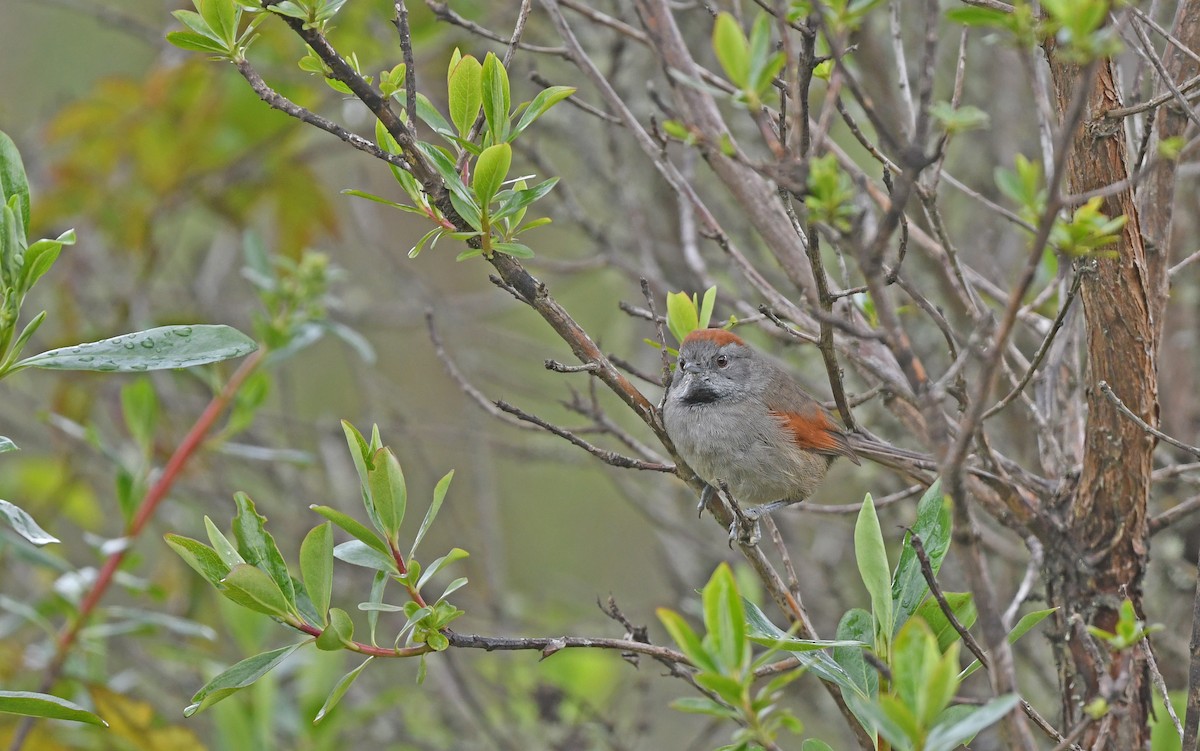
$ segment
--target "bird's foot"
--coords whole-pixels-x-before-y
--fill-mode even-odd
[[[704,512],[708,507],[715,492],[714,488],[710,485],[706,484],[700,495],[698,504],[697,506],[698,518],[702,518]]]
[[[790,505],[791,501],[778,501],[756,506],[744,510],[734,504],[735,521],[730,525],[729,534],[730,545],[735,541],[751,545],[757,544],[761,537],[760,520],[775,510]]]

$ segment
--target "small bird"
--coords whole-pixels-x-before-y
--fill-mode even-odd
[[[911,470],[933,460],[929,457],[899,449],[843,429],[815,398],[806,392],[786,370],[770,358],[755,351],[739,336],[723,329],[693,330],[682,342],[676,369],[663,408],[664,425],[681,458],[710,486],[701,497],[701,512],[715,486],[727,487],[739,504],[753,506],[744,515],[752,521],[782,506],[802,502],[818,488],[833,461],[842,456],[859,466],[861,455],[892,466],[902,465]]]

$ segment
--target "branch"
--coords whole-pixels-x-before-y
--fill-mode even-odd
[[[1200,458],[1200,448],[1186,444],[1154,428],[1129,409],[1124,403],[1113,391],[1106,381],[1101,380],[1097,385],[1101,391],[1114,405],[1122,415],[1131,420],[1149,434],[1171,445]]]
[[[677,473],[676,465],[638,460],[594,445],[580,437],[572,431],[556,426],[536,416],[526,412],[502,400],[494,402],[497,408],[521,420],[538,426],[558,436],[579,447],[608,464],[616,467],[668,473]]]

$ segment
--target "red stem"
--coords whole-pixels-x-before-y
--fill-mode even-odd
[[[196,454],[216,420],[228,405],[245,380],[261,363],[266,350],[259,349],[243,362],[218,394],[214,396],[170,457],[158,479],[147,491],[125,533],[127,543],[106,559],[91,589],[80,604],[76,617],[62,629],[56,641],[55,654],[47,669],[39,690],[46,693],[61,675],[68,654],[83,627],[87,622],[108,589],[127,552],[153,516],[154,512],[167,495],[189,460]],[[20,751],[34,720],[27,716],[14,736],[10,751]]]

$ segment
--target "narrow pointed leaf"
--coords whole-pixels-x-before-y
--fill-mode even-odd
[[[18,196],[20,207],[20,218],[23,229],[28,230],[30,215],[30,202],[28,182],[22,159],[16,145],[6,133],[0,130],[0,204],[6,204],[14,196]]]
[[[376,658],[368,656],[361,664],[344,675],[336,684],[313,720],[314,725],[320,723],[338,704],[346,692],[366,667],[370,663]]]
[[[383,556],[390,557],[391,553],[386,543],[373,531],[352,517],[328,506],[312,505],[311,509],[331,521],[353,537],[375,550]]]
[[[508,74],[499,58],[492,53],[488,53],[483,64],[482,75],[483,106],[486,121],[494,143],[507,141],[509,125],[510,95]]]
[[[238,691],[251,685],[282,662],[305,642],[295,644],[255,655],[238,662],[214,678],[192,697],[193,704],[184,711],[185,716],[191,716],[197,712],[207,708]]]
[[[436,518],[443,503],[454,475],[454,470],[450,470],[436,485],[430,507],[427,511],[413,542],[408,558],[414,558],[418,547]]]
[[[238,512],[233,521],[233,528],[239,552],[246,562],[265,571],[275,582],[292,609],[294,609],[296,597],[290,573],[286,563],[273,537],[265,528],[266,518],[257,512],[255,505],[248,495],[239,491],[234,497]]]
[[[374,467],[367,473],[375,508],[382,531],[390,542],[396,542],[405,515],[407,496],[405,481],[401,466],[397,458],[390,448],[382,448],[375,452],[373,459]]]
[[[460,59],[450,70],[448,76],[448,99],[451,118],[460,138],[466,138],[479,113],[482,102],[482,64],[473,56],[468,55]]]
[[[44,369],[133,372],[173,368],[186,368],[243,356],[255,351],[258,345],[250,338],[233,328],[222,325],[191,325],[187,326],[166,326],[123,335],[99,341],[55,349],[21,360],[14,366],[14,370],[32,367]]]
[[[305,588],[322,623],[326,620],[331,600],[333,572],[333,542],[332,527],[328,521],[312,529],[303,540],[300,550],[300,561],[301,573]]]
[[[6,523],[18,534],[31,543],[40,547],[48,544],[61,542],[57,538],[43,530],[29,514],[16,505],[4,500],[0,500],[0,519]]]
[[[289,617],[295,606],[286,599],[278,584],[265,572],[249,564],[238,564],[220,581],[225,587],[222,593],[239,604],[255,611],[285,619]]]
[[[72,702],[49,694],[18,691],[0,691],[0,713],[5,713],[70,721],[108,727],[108,723],[95,714]]]
[[[350,564],[394,574],[398,572],[394,559],[389,555],[380,552],[358,540],[352,540],[335,546],[333,553],[336,558]]]
[[[221,581],[228,575],[230,568],[211,547],[193,539],[173,534],[168,534],[163,537],[168,545],[194,570],[215,586],[221,586]]]
[[[872,499],[869,493],[864,500],[854,531],[855,554],[861,578],[870,596],[877,633],[889,639],[892,633],[893,607],[889,566],[881,530]]]
[[[512,149],[508,143],[500,143],[489,147],[480,154],[476,162],[472,186],[480,207],[487,207],[491,202],[507,177],[511,165]]]
[[[204,519],[207,533],[211,544],[214,550],[227,567],[231,568],[236,565],[245,563],[245,561],[234,546],[216,526],[209,517],[205,515]]]

